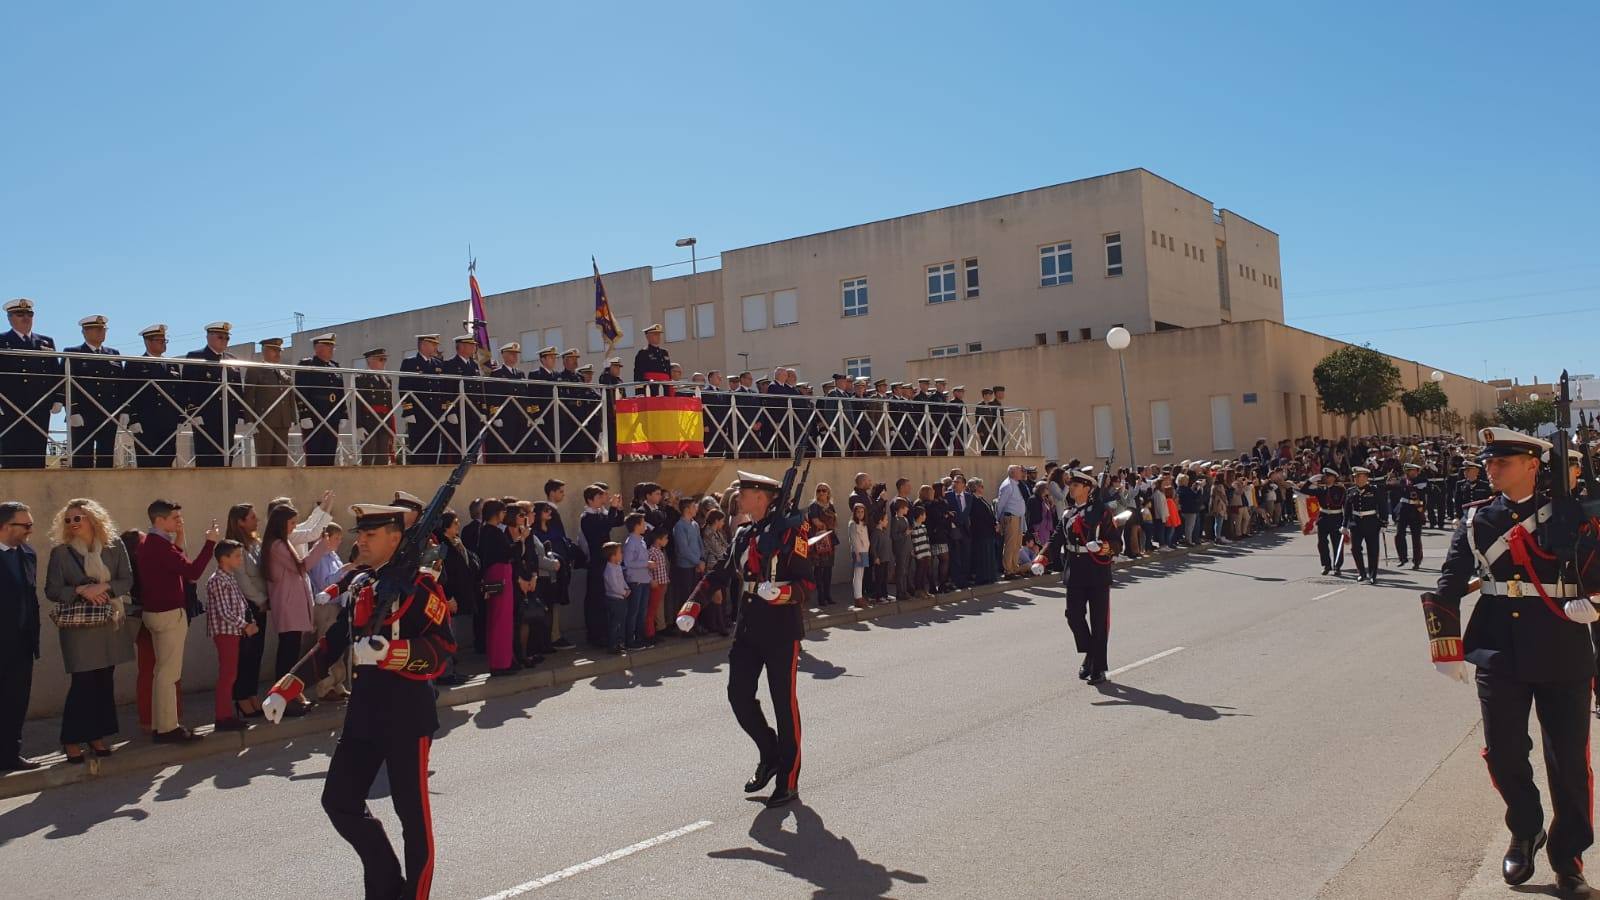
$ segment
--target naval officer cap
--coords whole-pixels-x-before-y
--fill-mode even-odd
[[[1370,475],[1370,469],[1363,466],[1354,466],[1351,470],[1352,475],[1356,475],[1361,474]]]
[[[264,349],[269,348],[281,349],[285,340],[279,336],[262,340],[258,342],[260,347]]]
[[[542,348],[538,351],[538,357],[555,356],[559,354],[559,349],[553,345]]]
[[[621,357],[612,357],[605,362],[608,367],[615,366],[621,366],[623,363]]]
[[[849,380],[847,376],[843,374],[835,373],[831,377],[832,381]]]
[[[423,509],[423,505],[419,499],[414,495],[404,491],[396,490],[392,501],[392,505],[420,513]]]
[[[375,348],[367,350],[363,354],[363,358],[369,360],[376,358],[387,358],[387,352],[385,348]]]
[[[1330,467],[1323,467],[1321,474],[1324,475],[1331,475],[1337,477],[1339,473],[1334,469]]]
[[[103,315],[92,315],[79,320],[78,325],[85,328],[90,327],[106,327],[108,322],[107,318]]]
[[[743,489],[759,489],[769,491],[775,494],[781,490],[781,483],[777,480],[765,475],[739,470],[737,474],[738,478],[738,488]]]
[[[589,364],[584,365],[579,367],[577,371],[580,373],[593,373],[594,369],[593,365]]]
[[[349,509],[356,518],[355,527],[358,531],[372,530],[392,525],[403,528],[406,509],[399,506],[363,503],[350,505]]]
[[[1539,458],[1550,449],[1551,445],[1548,441],[1503,427],[1487,427],[1479,430],[1478,437],[1484,446],[1479,455],[1481,460],[1497,457],[1526,455]]]
[[[313,338],[312,344],[317,345],[321,345],[336,346],[336,334],[332,333],[327,333]]]
[[[1583,460],[1583,455],[1578,449],[1569,447],[1567,453],[1570,464],[1580,464]],[[1545,452],[1541,455],[1541,462],[1549,463],[1553,452],[1553,446],[1552,449]]]
[[[474,335],[469,333],[460,335],[453,339],[456,345],[467,344],[477,345],[478,343],[477,339]]]
[[[927,384],[931,383],[931,379],[927,377],[920,377],[916,380],[918,384]]]
[[[167,325],[158,323],[147,326],[139,332],[140,336],[149,339],[164,339],[167,334]]]
[[[1069,481],[1075,481],[1092,486],[1096,485],[1097,481],[1090,467],[1069,469],[1067,477]]]
[[[658,323],[652,324],[643,330],[643,334],[659,333],[663,333],[664,329],[662,325]]]
[[[436,345],[440,343],[440,334],[436,333],[431,333],[427,334],[419,334],[414,336],[418,343],[428,342]]]
[[[224,321],[220,321],[207,324],[204,329],[207,334],[214,334],[231,335],[231,323]]]
[[[16,313],[32,312],[34,308],[33,302],[26,298],[16,298],[5,303],[4,310],[7,314]]]
[[[502,345],[499,349],[501,353],[514,352],[520,354],[521,350],[520,342],[509,342]]]
[[[570,348],[561,354],[563,358],[571,357],[572,358],[579,358],[581,355],[580,351],[574,348]]]

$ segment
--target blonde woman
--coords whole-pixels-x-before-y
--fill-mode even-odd
[[[55,544],[49,557],[46,585],[47,598],[60,605],[83,599],[98,605],[110,604],[118,608],[111,621],[98,627],[62,629],[59,634],[64,665],[71,678],[63,712],[60,741],[69,763],[83,763],[85,745],[101,758],[112,754],[104,739],[119,732],[114,696],[114,666],[134,660],[133,640],[120,610],[134,583],[129,556],[107,511],[92,499],[72,499],[54,518],[51,531]]]

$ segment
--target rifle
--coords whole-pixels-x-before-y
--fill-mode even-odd
[[[1556,430],[1552,437],[1549,466],[1550,492],[1554,514],[1539,530],[1543,538],[1544,549],[1554,554],[1563,576],[1568,565],[1574,561],[1578,522],[1572,514],[1573,498],[1568,469],[1568,451],[1570,447],[1571,405],[1569,378],[1567,371],[1563,370],[1560,376],[1556,399]]]

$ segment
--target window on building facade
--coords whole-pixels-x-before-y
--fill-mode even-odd
[[[1072,247],[1070,241],[1040,247],[1040,287],[1072,283]]]
[[[979,267],[977,258],[965,259],[965,299],[973,299],[979,297],[980,293],[979,286]]]
[[[712,302],[695,304],[695,314],[696,334],[697,338],[707,338],[715,336],[716,304]]]
[[[669,343],[687,340],[687,313],[684,307],[665,309],[663,323],[664,333],[663,340]]]
[[[1150,402],[1151,425],[1152,431],[1152,449],[1155,454],[1170,454],[1172,450],[1172,444],[1169,401],[1163,400],[1155,400]]]
[[[927,278],[927,303],[932,304],[955,301],[957,299],[955,266],[953,262],[928,266],[926,270]]]
[[[634,340],[634,321],[632,316],[617,317],[617,324],[619,335],[614,348],[629,348],[633,346]],[[604,339],[596,325],[591,321],[587,327],[589,352],[599,353],[605,351],[605,344]],[[551,329],[546,331],[547,338],[554,332],[559,338],[559,329]],[[562,346],[558,340],[550,343],[558,348]]]
[[[862,316],[868,314],[869,308],[867,278],[858,278],[842,281],[842,303],[843,315],[847,317]]]
[[[1070,330],[1057,330],[1056,335],[1058,343],[1070,343]]]
[[[1079,333],[1079,339],[1086,341],[1092,340],[1092,328],[1080,328]]]
[[[544,345],[540,343],[541,339],[541,331],[536,330],[522,333],[520,337],[520,342],[522,346],[524,360],[532,361],[536,359],[537,352]]]
[[[929,355],[930,358],[939,358],[958,355],[960,352],[960,345],[948,345],[944,346],[930,348]]]
[[[530,357],[536,360],[538,350],[546,346],[553,346],[564,352],[566,348],[563,338],[563,331],[561,327],[545,328],[543,335],[543,340],[530,348],[525,345],[525,351],[529,353]]]
[[[1204,262],[1205,260],[1204,248],[1203,247],[1199,249],[1199,255],[1200,261]]]
[[[852,379],[863,377],[868,378],[872,377],[871,356],[844,359],[845,374]]]
[[[977,353],[983,351],[983,344],[980,342],[969,342],[966,346],[966,353]]]
[[[1121,276],[1123,272],[1122,247],[1121,236],[1120,232],[1105,235],[1105,249],[1106,271],[1107,277]]]
[[[767,328],[766,294],[755,294],[742,297],[742,313],[743,331],[750,332],[763,330]]]
[[[1035,333],[1034,337],[1035,339],[1035,344],[1041,346],[1047,344],[1047,333]]]
[[[773,296],[773,326],[783,326],[796,324],[798,320],[798,308],[797,289],[788,289],[775,292]]]
[[[1151,233],[1152,241],[1152,245],[1156,245],[1159,246],[1159,239],[1158,232],[1153,229]]]
[[[1191,246],[1188,242],[1184,242],[1184,249],[1185,257],[1188,258],[1191,256]]]

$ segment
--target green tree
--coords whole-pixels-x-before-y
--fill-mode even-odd
[[[1443,410],[1448,406],[1448,397],[1437,382],[1427,381],[1414,390],[1402,392],[1399,397],[1402,406],[1407,416],[1420,422],[1425,419],[1438,423],[1430,414]]]
[[[1322,408],[1327,412],[1345,417],[1347,434],[1359,416],[1376,412],[1393,400],[1400,389],[1400,372],[1387,356],[1366,346],[1347,345],[1324,357],[1313,369],[1313,378]]]
[[[1500,424],[1518,431],[1533,434],[1541,425],[1554,423],[1556,416],[1555,404],[1553,400],[1541,399],[1534,401],[1511,401],[1500,404],[1496,411],[1496,417]]]
[[[1495,423],[1494,418],[1484,412],[1475,410],[1467,417],[1466,422],[1471,429],[1476,432]]]

